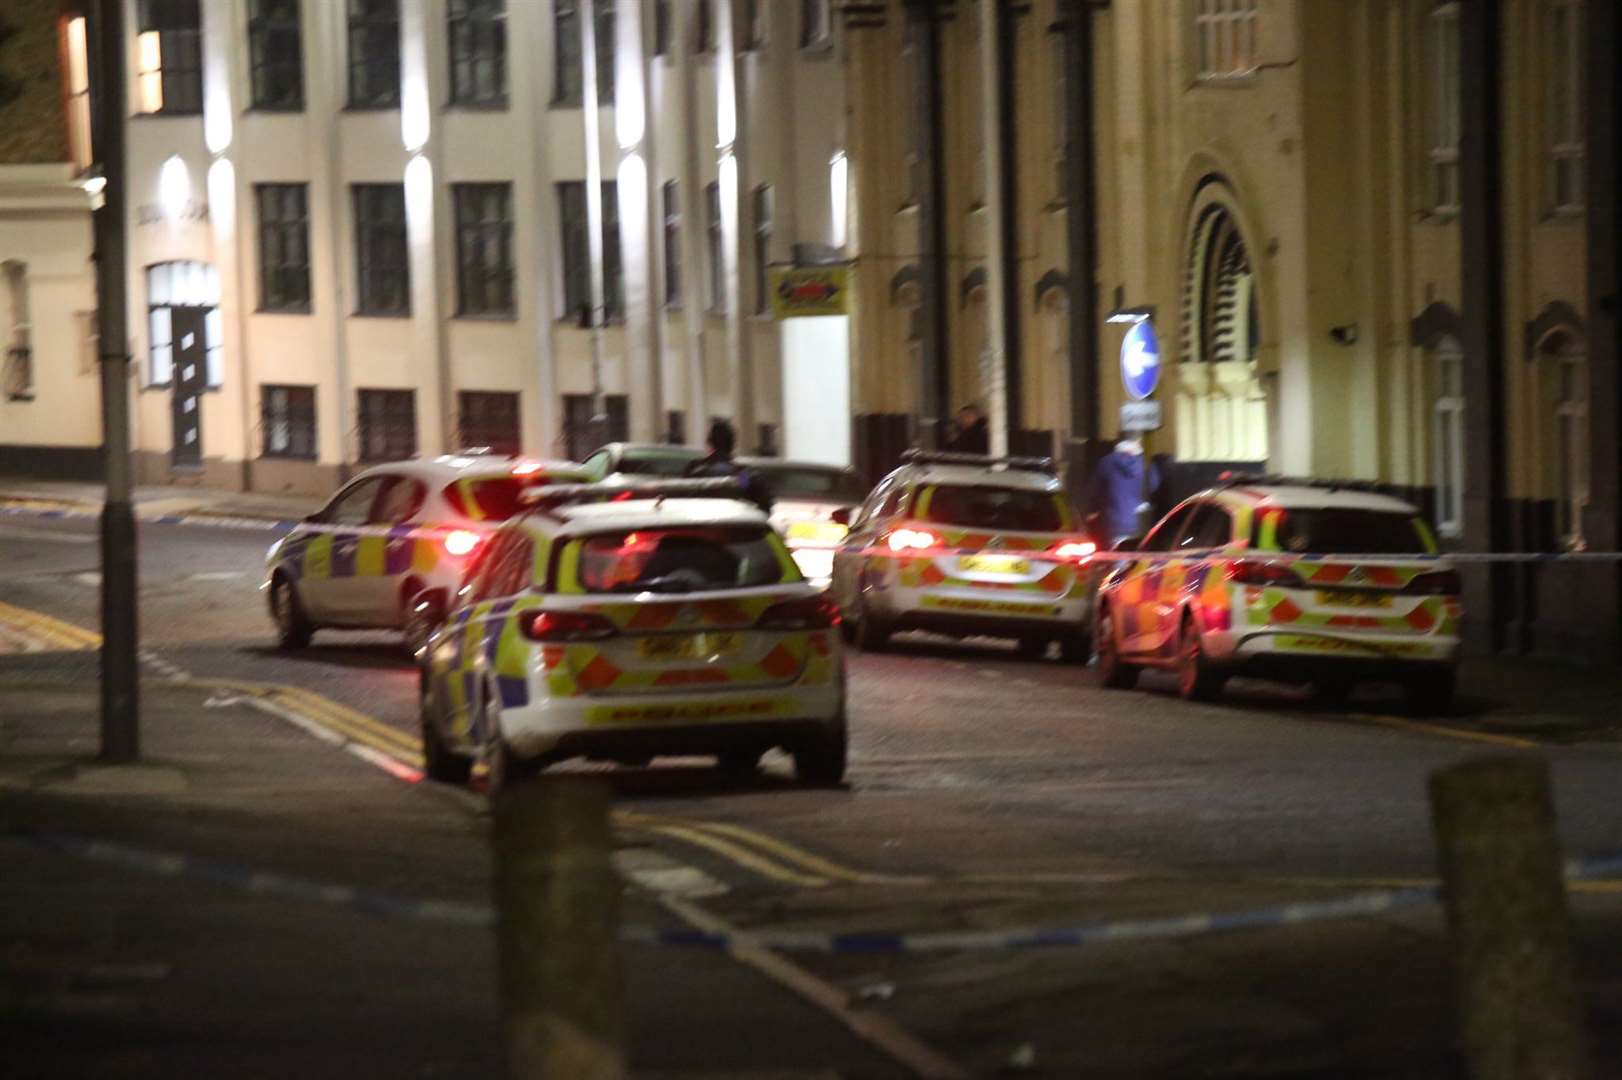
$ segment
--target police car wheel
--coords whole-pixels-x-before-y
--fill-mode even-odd
[[[436,606],[430,601],[417,600],[412,602],[411,607],[406,616],[404,631],[404,643],[407,650],[413,657],[420,656],[425,649],[430,636],[441,620],[441,616]]]
[[[1079,628],[1060,639],[1060,659],[1067,663],[1086,665],[1091,658],[1092,644],[1089,634],[1084,628]]]
[[[859,616],[854,634],[857,646],[864,651],[881,652],[887,647],[892,631],[876,617],[871,612],[864,600],[858,600]]]
[[[753,778],[758,770],[762,754],[757,748],[746,750],[731,750],[718,754],[716,761],[718,771],[727,779],[736,782]]]
[[[1189,701],[1208,701],[1220,693],[1224,680],[1212,667],[1204,653],[1197,627],[1191,616],[1185,616],[1179,641],[1178,678],[1180,696]]]
[[[838,728],[792,749],[796,778],[803,786],[832,787],[842,783],[847,767],[847,734],[842,723]]]
[[[439,782],[454,784],[466,784],[470,777],[473,763],[471,758],[447,749],[432,717],[429,702],[425,700],[421,712],[421,731],[424,759],[424,770],[429,779]]]
[[[312,639],[314,630],[304,613],[291,583],[284,577],[279,576],[274,579],[270,592],[270,608],[276,627],[279,646],[284,649],[300,649],[306,647]]]
[[[1023,637],[1018,640],[1018,651],[1021,657],[1028,659],[1041,660],[1046,658],[1050,642],[1046,637]]]
[[[1098,672],[1100,683],[1103,687],[1111,689],[1130,689],[1137,684],[1139,670],[1134,666],[1123,662],[1120,658],[1113,625],[1113,617],[1107,608],[1100,613],[1095,639],[1098,656]]]

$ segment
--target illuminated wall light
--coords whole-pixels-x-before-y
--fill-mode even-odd
[[[230,146],[233,136],[233,129],[228,96],[214,91],[211,86],[208,100],[205,106],[204,126],[205,144],[212,155],[222,155]]]
[[[235,229],[235,167],[230,160],[222,158],[213,162],[208,171],[206,182],[210,205],[210,218],[219,233],[228,234]]]
[[[166,160],[161,169],[159,179],[159,202],[166,216],[172,221],[180,219],[185,212],[192,196],[192,185],[190,175],[184,162],[177,154]]]
[[[841,150],[834,154],[830,162],[831,240],[834,247],[841,248],[845,246],[847,238],[847,230],[849,165],[845,152]]]
[[[160,35],[155,31],[147,31],[138,35],[138,94],[140,111],[147,113],[159,112],[163,109],[162,58]]]
[[[427,220],[433,209],[433,172],[431,163],[426,156],[418,154],[408,162],[404,174],[406,205],[408,220]]]
[[[615,103],[616,140],[622,150],[632,150],[642,142],[646,127],[645,108],[639,79],[628,78],[626,69],[635,70],[635,63],[622,63],[617,81]]]
[[[420,74],[414,73],[409,77],[402,71],[401,126],[402,143],[408,153],[416,154],[427,145],[431,130],[431,113],[426,85]]]
[[[617,175],[617,185],[618,198],[625,204],[639,207],[646,198],[647,188],[647,168],[641,156],[634,151],[626,155],[620,164]]]

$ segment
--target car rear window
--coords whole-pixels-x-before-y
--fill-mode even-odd
[[[773,531],[756,526],[635,529],[598,534],[572,541],[562,555],[562,586],[566,592],[572,586],[589,593],[653,592],[678,593],[762,586],[802,580],[781,539]]]
[[[682,477],[689,465],[700,457],[689,451],[671,451],[646,450],[624,453],[619,464],[619,473],[650,476]]]
[[[775,498],[808,499],[846,503],[861,503],[868,493],[858,476],[845,470],[780,467],[749,465],[748,471],[761,477]]]
[[[1254,527],[1253,547],[1264,550],[1322,554],[1397,554],[1434,553],[1435,547],[1428,530],[1420,519],[1408,513],[1338,508],[1283,509],[1271,508],[1258,513]]]
[[[565,474],[550,474],[537,472],[521,476],[502,474],[494,476],[460,479],[445,487],[444,496],[454,511],[462,517],[476,521],[504,521],[514,516],[522,507],[520,499],[525,489],[551,483],[579,483],[579,477]]]
[[[922,519],[937,524],[1036,532],[1060,532],[1069,528],[1070,514],[1061,497],[1052,493],[1017,489],[964,485],[935,485],[924,490],[917,501]]]

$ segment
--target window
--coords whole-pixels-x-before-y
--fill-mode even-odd
[[[87,170],[93,162],[90,86],[88,64],[87,21],[84,15],[63,19],[60,25],[61,50],[64,61],[62,75],[70,159],[79,173]]]
[[[1255,71],[1257,64],[1258,0],[1195,0],[1194,32],[1196,51],[1196,78],[1201,81],[1223,80],[1247,76]]]
[[[758,0],[743,0],[742,7],[744,25],[746,32],[744,48],[751,51],[763,48],[767,43],[768,26],[767,22],[768,4]]]
[[[510,316],[515,314],[515,284],[511,185],[506,183],[452,184],[457,235],[458,279],[458,311],[459,315]]]
[[[1546,409],[1550,417],[1545,444],[1545,489],[1553,493],[1555,500],[1555,526],[1561,543],[1570,548],[1582,547],[1582,513],[1589,495],[1588,377],[1586,356],[1571,338],[1562,335],[1547,343],[1540,351]]]
[[[678,593],[765,586],[799,579],[791,561],[784,559],[782,541],[770,530],[757,526],[701,527],[639,529],[632,532],[601,533],[568,541],[575,548],[574,557],[560,560],[560,566],[575,566],[576,581],[559,583],[565,588],[575,586],[589,593],[665,592]]]
[[[4,362],[4,396],[6,400],[32,400],[33,384],[28,276],[27,264],[17,260],[0,261],[0,344],[3,348],[0,357]]]
[[[589,227],[585,184],[581,180],[558,183],[564,271],[564,306],[566,319],[589,314],[592,305]],[[617,182],[604,182],[602,186],[603,219],[602,230],[604,292],[604,319],[614,319],[622,315],[623,309],[618,217]]]
[[[407,316],[411,313],[410,274],[403,184],[357,184],[352,187],[358,279],[357,314],[380,316]]]
[[[1178,550],[1208,550],[1227,546],[1232,538],[1232,521],[1228,512],[1210,503],[1201,503],[1192,521],[1177,543]]]
[[[202,110],[201,25],[199,0],[139,0],[137,51],[137,110],[151,114],[199,114]]]
[[[400,103],[400,22],[399,0],[348,0],[348,89],[349,107],[356,109],[385,109],[398,107]]]
[[[1545,11],[1545,84],[1548,94],[1546,117],[1546,168],[1547,200],[1550,211],[1557,216],[1576,216],[1584,211],[1584,170],[1585,140],[1583,98],[1583,25],[1581,0],[1547,0]]]
[[[715,44],[713,8],[713,0],[695,0],[697,10],[695,52],[706,53],[713,51]]]
[[[364,462],[379,462],[409,459],[417,454],[417,444],[414,390],[360,389],[359,394],[359,421],[360,459]]]
[[[308,312],[310,308],[310,255],[308,241],[307,187],[303,184],[255,184],[258,225],[260,286],[259,305],[262,311],[287,312]]]
[[[1189,503],[1176,509],[1151,530],[1138,549],[1145,552],[1169,552],[1195,510],[1195,504]]]
[[[684,445],[686,440],[685,432],[686,428],[685,413],[681,410],[668,410],[666,414],[666,426],[665,441],[672,445]]]
[[[673,180],[664,182],[662,190],[664,226],[664,284],[665,304],[669,307],[680,307],[682,296],[681,253],[681,234],[682,218],[678,182]]]
[[[711,182],[705,187],[706,201],[706,228],[708,251],[708,288],[707,305],[710,310],[719,313],[724,313],[726,309],[724,253],[720,190],[719,182]]]
[[[556,0],[554,12],[556,58],[554,102],[561,105],[580,106],[584,102],[583,87],[584,70],[582,29],[577,0]],[[598,0],[594,5],[596,78],[599,106],[611,105],[614,100],[615,16],[613,0]]]
[[[1434,514],[1438,532],[1445,536],[1458,537],[1463,531],[1464,456],[1464,415],[1466,402],[1463,381],[1464,356],[1461,346],[1453,338],[1445,338],[1436,347],[1432,362],[1435,507]]]
[[[251,107],[262,110],[295,111],[303,109],[302,55],[299,0],[250,0],[248,22]]]
[[[458,426],[461,448],[486,447],[497,454],[516,455],[521,451],[520,398],[517,392],[461,391],[458,396],[459,412]]]
[[[603,422],[599,425],[594,414],[592,394],[567,394],[563,396],[564,412],[564,439],[566,456],[573,461],[580,461],[602,443],[627,441],[628,399],[623,395],[603,395]]]
[[[1427,88],[1428,166],[1428,209],[1439,218],[1457,215],[1460,201],[1459,163],[1460,93],[1458,3],[1449,2],[1437,6],[1429,13],[1426,30],[1426,62],[1429,84]]]
[[[372,520],[372,509],[388,477],[374,476],[356,482],[336,496],[320,516],[324,522],[339,525],[363,525]]]
[[[654,56],[665,56],[669,54],[671,19],[670,0],[655,0],[654,15]]]
[[[801,0],[801,25],[800,46],[806,48],[820,47],[827,44],[831,33],[829,0]]]
[[[317,456],[316,427],[316,389],[311,386],[263,385],[261,392],[261,426],[263,434],[262,456],[314,460]]]
[[[1254,546],[1260,550],[1320,554],[1332,552],[1346,555],[1431,553],[1431,546],[1413,516],[1409,513],[1339,508],[1270,508],[1257,515],[1253,528]]]
[[[385,525],[404,524],[416,515],[426,500],[427,488],[421,481],[403,476],[392,476],[387,478],[369,520],[370,524]]]
[[[450,98],[453,105],[483,107],[505,107],[507,100],[506,0],[449,0],[447,11],[450,51]]]
[[[1049,492],[962,485],[935,485],[919,497],[920,514],[931,523],[979,528],[986,527],[1021,531],[1056,532],[1069,527],[1069,518],[1061,498]]]
[[[1066,205],[1069,197],[1069,120],[1071,112],[1068,54],[1068,29],[1060,28],[1051,34],[1054,68],[1053,84],[1055,95],[1054,115],[1056,139],[1054,149],[1056,189],[1053,201],[1055,205]]]
[[[754,235],[754,263],[756,314],[764,314],[770,310],[770,294],[768,280],[771,241],[773,226],[773,188],[769,185],[762,185],[755,188],[753,193]]]

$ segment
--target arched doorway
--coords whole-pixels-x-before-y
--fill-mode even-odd
[[[1263,333],[1250,252],[1236,215],[1211,192],[1220,185],[1208,185],[1198,200],[1185,256],[1182,316],[1183,345],[1178,399],[1177,457],[1185,461],[1265,462],[1269,452],[1269,422],[1267,396],[1257,362]]]

